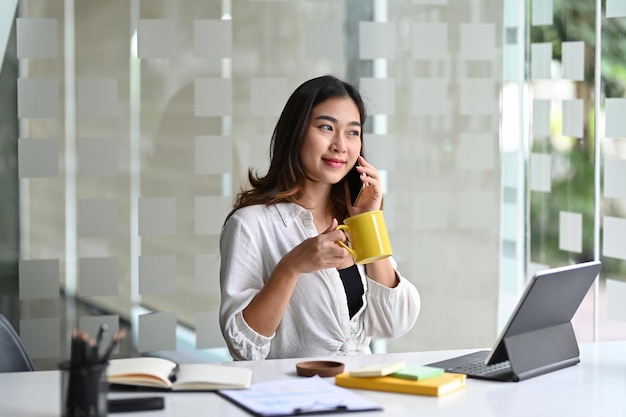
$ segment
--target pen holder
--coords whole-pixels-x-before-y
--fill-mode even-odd
[[[107,415],[107,401],[108,385],[106,377],[106,370],[109,362],[86,365],[72,365],[70,361],[62,361],[58,366],[61,372],[61,417],[102,417]]]

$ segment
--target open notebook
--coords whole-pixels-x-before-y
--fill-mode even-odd
[[[245,389],[250,387],[252,379],[252,373],[250,369],[232,366],[207,363],[177,364],[167,359],[155,357],[137,357],[110,360],[107,370],[107,379],[110,384],[178,391],[206,391],[222,389]]]
[[[519,381],[577,364],[580,360],[577,340],[571,324],[571,320],[587,292],[600,271],[602,265],[598,260],[541,271],[535,274],[527,286],[510,318],[490,351],[485,350],[430,364],[429,366],[444,368],[447,372],[463,373],[472,378],[500,381]]]

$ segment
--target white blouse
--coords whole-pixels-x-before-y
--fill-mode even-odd
[[[236,360],[250,360],[328,356],[369,353],[370,338],[394,338],[402,336],[412,328],[420,311],[420,296],[414,285],[396,271],[400,283],[394,288],[388,288],[367,277],[363,265],[357,265],[365,289],[362,308],[350,320],[345,290],[337,269],[326,269],[300,276],[280,324],[273,336],[267,337],[256,332],[245,321],[241,312],[263,287],[277,264],[285,254],[306,239],[318,235],[311,212],[295,204],[282,203],[273,206],[256,205],[238,209],[226,222],[220,238],[221,263],[220,272],[221,297],[220,314],[220,326],[231,355]]]

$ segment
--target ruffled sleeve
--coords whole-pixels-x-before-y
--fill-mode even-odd
[[[369,277],[366,278],[368,287],[366,295],[368,307],[365,312],[364,323],[366,334],[371,337],[390,338],[397,338],[407,333],[414,325],[420,312],[421,304],[419,293],[413,284],[396,270],[399,282],[396,287],[390,288],[380,284]],[[396,268],[395,260],[391,263]]]

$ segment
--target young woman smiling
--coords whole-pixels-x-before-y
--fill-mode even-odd
[[[251,187],[238,195],[233,209],[226,219],[220,239],[221,262],[220,275],[221,294],[220,327],[234,360],[246,360],[343,355],[368,352],[371,337],[392,338],[401,336],[412,328],[420,311],[420,299],[416,287],[397,271],[395,260],[391,257],[364,265],[356,265],[347,250],[336,243],[347,240],[345,234],[336,228],[346,217],[382,208],[383,196],[378,171],[363,157],[363,127],[366,117],[365,105],[357,89],[352,85],[333,76],[324,76],[305,81],[290,96],[274,129],[271,145],[271,162],[267,174],[260,176],[249,169],[248,176]],[[358,160],[361,181],[366,185],[355,207],[351,204],[345,177]]]

